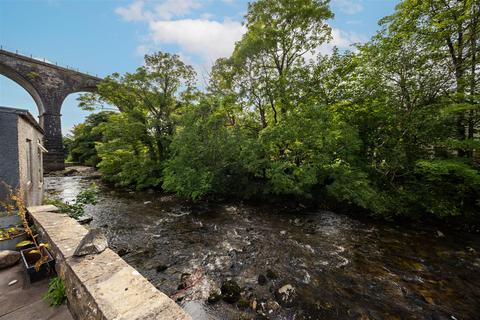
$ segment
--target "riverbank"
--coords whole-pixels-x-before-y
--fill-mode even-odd
[[[125,192],[139,194],[159,194],[165,197],[170,197],[183,205],[193,207],[200,207],[212,203],[226,205],[243,205],[261,208],[263,207],[272,209],[276,212],[297,213],[316,211],[330,211],[345,215],[361,221],[365,223],[385,224],[386,226],[393,227],[411,228],[417,230],[421,230],[426,228],[435,230],[433,234],[449,232],[446,230],[453,230],[457,232],[466,232],[476,234],[480,234],[480,216],[476,217],[466,217],[460,216],[446,217],[442,219],[426,214],[413,214],[410,216],[400,216],[393,213],[387,218],[384,216],[376,216],[366,210],[351,207],[345,204],[331,203],[323,203],[311,201],[301,201],[286,197],[272,197],[269,199],[251,199],[231,198],[227,199],[223,197],[212,198],[199,201],[194,201],[187,199],[183,199],[173,194],[165,193],[160,189],[156,190],[154,189],[138,190],[125,188],[121,189],[115,187],[107,182],[103,181],[101,182],[110,189]],[[46,175],[48,177],[63,177],[67,176],[80,177],[89,180],[101,180],[101,173],[96,168],[80,165],[71,165],[62,171],[52,172]]]

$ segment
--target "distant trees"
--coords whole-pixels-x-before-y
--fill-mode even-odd
[[[83,106],[88,108],[103,102],[115,105],[124,112],[113,115],[96,129],[103,134],[96,147],[100,160],[98,166],[107,179],[121,185],[133,185],[141,188],[155,186],[194,199],[220,195],[272,199],[288,197],[330,205],[340,204],[363,209],[381,216],[475,216],[480,210],[480,179],[478,159],[480,114],[478,89],[479,5],[477,1],[405,0],[400,2],[395,13],[381,20],[381,30],[367,43],[358,46],[355,52],[334,52],[327,56],[317,54],[318,47],[330,38],[330,29],[325,21],[333,16],[326,1],[302,0],[260,0],[250,5],[246,18],[247,33],[237,44],[231,57],[219,59],[212,68],[208,89],[203,94],[194,90],[194,71],[176,56],[162,53],[146,57],[146,65],[133,74],[113,75],[100,85],[99,94],[83,96]]]
[[[72,128],[71,133],[64,138],[64,143],[67,154],[67,161],[74,162],[84,165],[91,166],[96,166],[101,160],[98,155],[95,144],[103,139],[103,135],[97,128],[101,126],[101,124],[106,123],[113,112],[109,111],[104,111],[90,114],[83,123],[76,125]]]
[[[182,109],[187,105],[194,95],[195,72],[192,67],[184,64],[177,55],[172,55],[165,52],[145,56],[145,66],[138,68],[135,73],[128,73],[122,76],[115,74],[106,78],[98,87],[98,93],[84,95],[81,99],[81,106],[85,109],[92,109],[105,103],[116,106],[122,112],[111,116],[108,122],[97,128],[104,138],[96,144],[96,149],[101,160],[98,166],[103,172],[106,179],[123,186],[134,185],[140,188],[161,185],[162,179],[163,162],[167,159],[170,151],[169,147],[175,128],[176,117],[180,115]]]

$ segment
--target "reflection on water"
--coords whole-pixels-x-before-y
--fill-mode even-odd
[[[153,193],[129,193],[100,186],[102,191],[101,201],[94,207],[88,207],[87,214],[93,217],[92,227],[102,227],[109,239],[110,246],[158,288],[173,298],[196,319],[255,319],[259,317],[271,319],[476,319],[480,313],[480,236],[443,231],[445,237],[435,229],[414,229],[361,221],[329,212],[290,212],[266,206],[256,207],[239,204],[223,204],[201,203],[189,205],[171,196]],[[63,199],[71,200],[90,181],[77,177],[50,177],[45,179],[49,193]],[[242,289],[240,302],[231,305],[225,302],[208,303],[207,298],[214,292],[219,291],[222,281],[235,280]],[[278,289],[294,287],[293,299],[286,304],[278,295]]]

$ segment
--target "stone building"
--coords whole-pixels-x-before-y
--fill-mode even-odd
[[[43,146],[43,130],[34,118],[27,110],[12,108],[0,107],[0,184],[0,201],[5,200],[8,194],[8,189],[5,187],[4,182],[14,190],[21,189],[26,206],[41,205],[43,196],[43,153],[47,151]]]

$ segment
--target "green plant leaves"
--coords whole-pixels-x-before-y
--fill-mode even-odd
[[[63,304],[65,302],[66,298],[66,290],[65,285],[62,279],[58,277],[56,277],[50,280],[47,293],[44,295],[43,299],[48,302],[51,306],[59,306]]]

